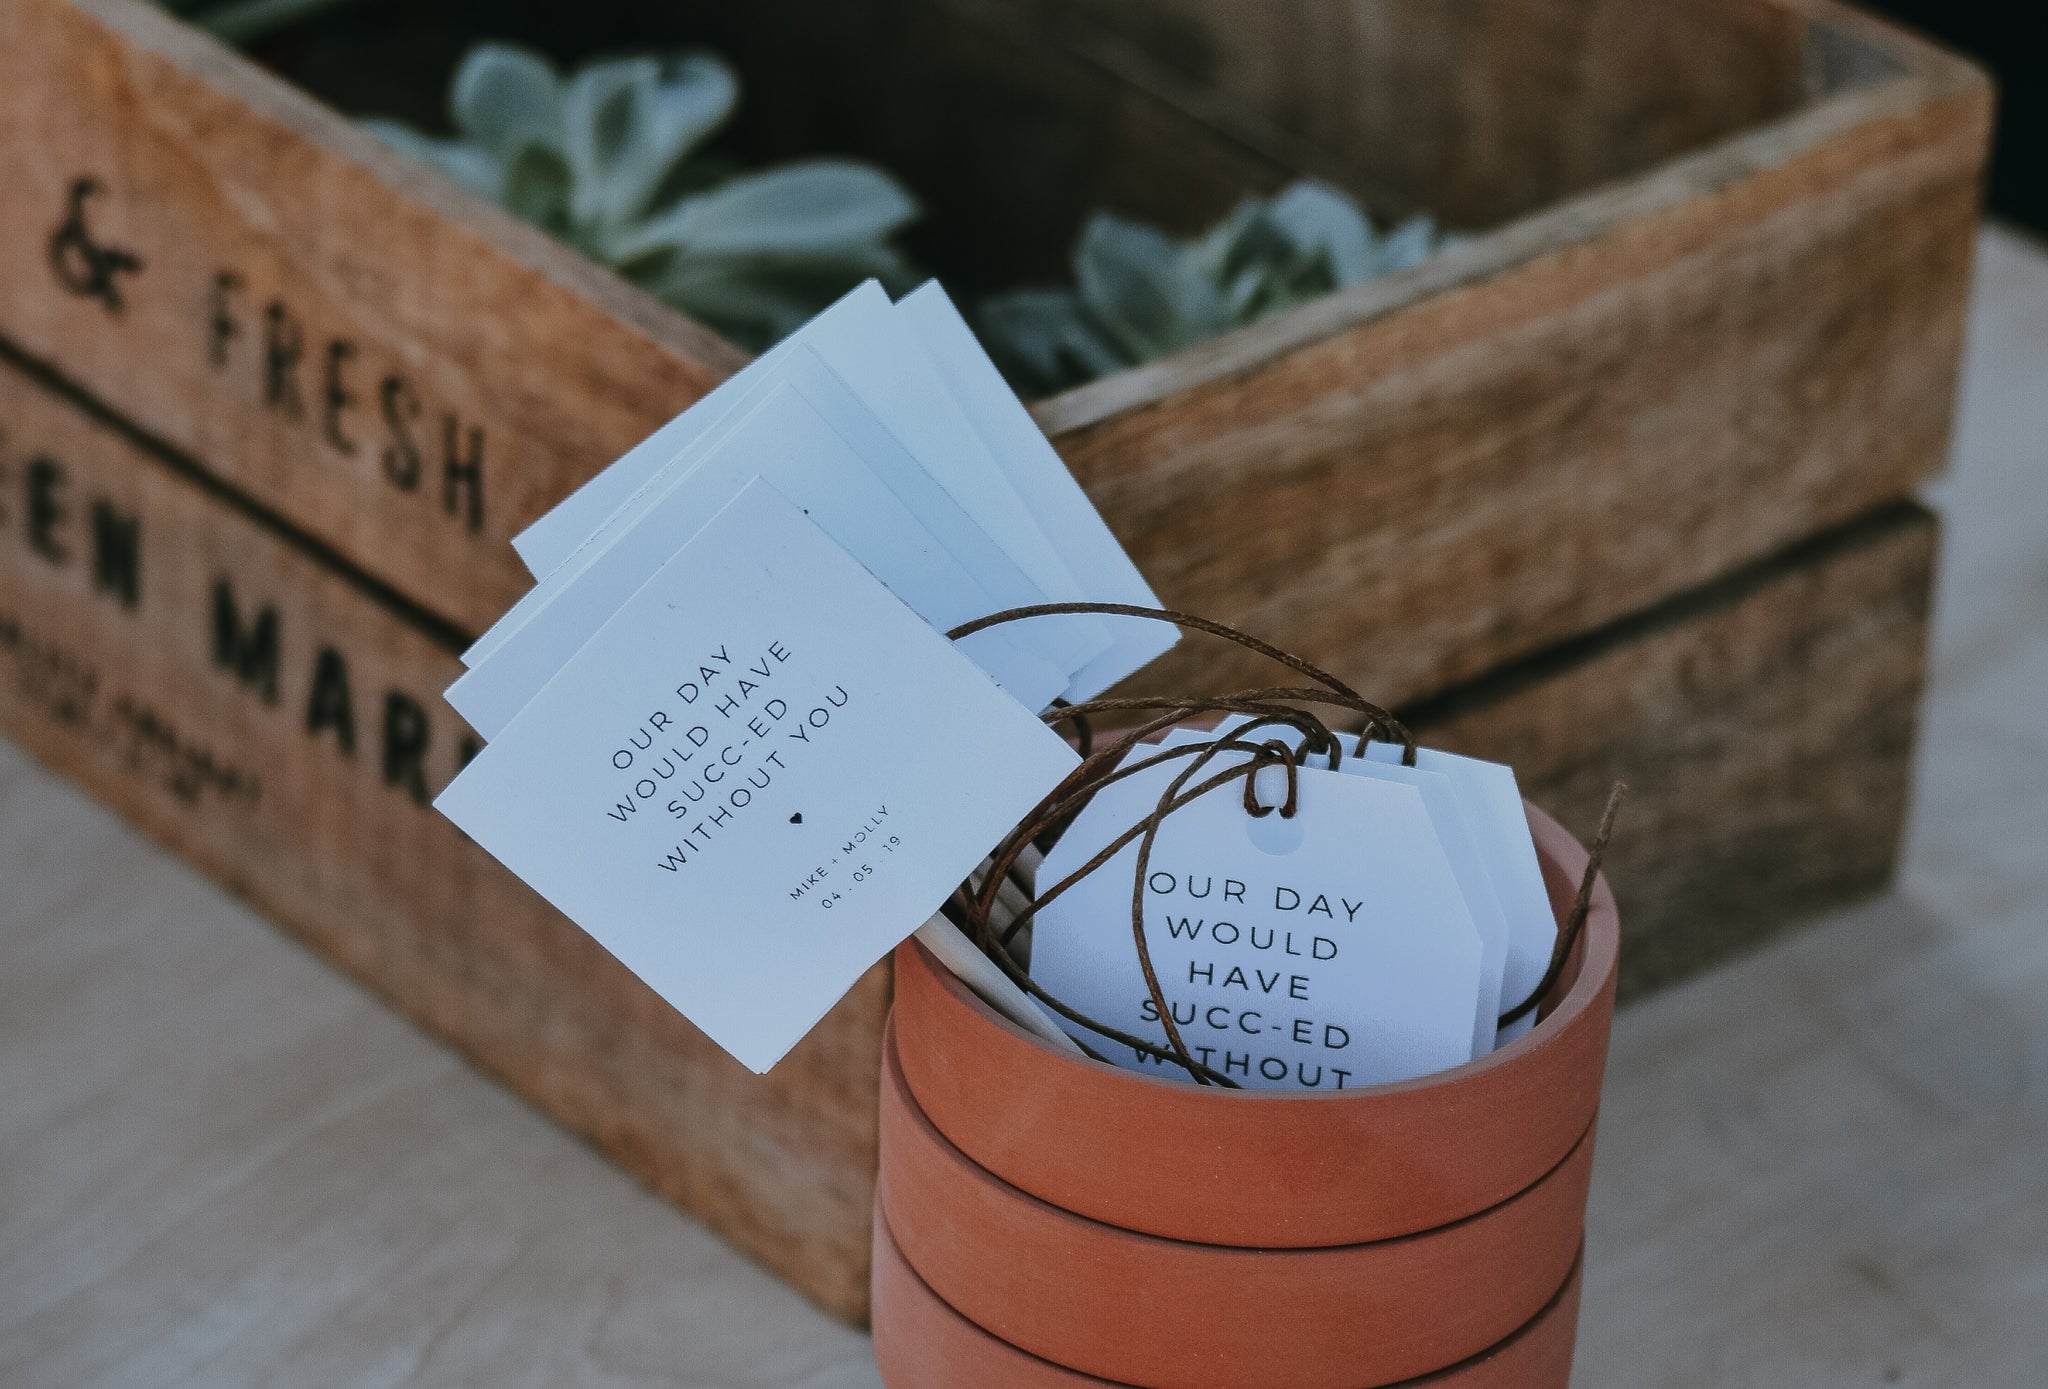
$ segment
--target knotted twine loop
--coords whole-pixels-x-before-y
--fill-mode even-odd
[[[1343,744],[1321,718],[1298,705],[1317,703],[1361,714],[1357,756],[1370,740],[1401,745],[1403,766],[1416,765],[1416,741],[1403,723],[1329,672],[1237,629],[1189,614],[1122,604],[1076,602],[1014,607],[964,624],[947,633],[955,641],[1002,624],[1041,616],[1104,615],[1160,621],[1234,642],[1306,676],[1313,687],[1261,687],[1223,695],[1104,698],[1073,704],[1060,701],[1042,716],[1049,725],[1071,725],[1081,762],[998,844],[980,878],[960,883],[948,904],[949,912],[983,951],[1025,992],[1058,1015],[1107,1040],[1183,1068],[1196,1083],[1239,1089],[1238,1083],[1193,1058],[1183,1040],[1152,961],[1144,927],[1143,904],[1151,855],[1160,826],[1169,814],[1240,778],[1244,807],[1253,818],[1277,812],[1287,820],[1299,812],[1299,769],[1311,755],[1322,754],[1333,771],[1342,765]],[[1085,1015],[1048,993],[1032,979],[1017,955],[1017,936],[1049,905],[1136,840],[1138,847],[1130,911],[1133,941],[1154,1010],[1169,1041],[1165,1047]],[[1131,776],[1183,758],[1187,762],[1162,793],[1152,811],[1064,878],[1032,896],[1018,862],[1028,846],[1050,844],[1104,787]],[[1529,1013],[1554,986],[1584,925],[1597,872],[1623,789],[1618,783],[1595,841],[1578,897],[1543,980],[1526,1000],[1500,1018],[1503,1026]],[[1140,742],[1206,714],[1242,714],[1246,721],[1218,738],[1131,757]],[[1269,766],[1284,770],[1286,791],[1278,806],[1258,800],[1257,776]],[[1151,714],[1149,718],[1099,742],[1093,720],[1101,715]],[[1028,900],[999,931],[993,921],[994,908],[1006,882]],[[1227,770],[1199,777],[1214,758],[1225,753],[1246,754]],[[1085,1055],[1107,1062],[1099,1051],[1076,1038]]]

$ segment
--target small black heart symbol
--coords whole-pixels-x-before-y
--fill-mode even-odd
[[[801,824],[803,819],[801,813],[791,814],[789,823],[794,824]]]

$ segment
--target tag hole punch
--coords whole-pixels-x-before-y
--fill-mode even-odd
[[[1273,812],[1259,816],[1247,816],[1245,820],[1248,837],[1253,846],[1268,855],[1285,856],[1299,849],[1306,835],[1302,816],[1287,817]]]

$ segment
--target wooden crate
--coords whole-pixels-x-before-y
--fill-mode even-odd
[[[406,603],[223,489],[192,460],[99,405],[0,351],[0,728],[284,924],[316,950],[600,1146],[680,1205],[706,1213],[728,1236],[846,1317],[862,1312],[876,1137],[872,1088],[889,991],[887,966],[877,968],[772,1074],[757,1078],[727,1056],[426,804],[467,755],[463,735],[438,693],[461,670],[454,651]]]
[[[1897,843],[1923,626],[1929,522],[1895,503],[1940,460],[1946,435],[1990,97],[1968,67],[1837,7],[1738,0],[1650,7],[1557,0],[1296,0],[1253,8],[1218,0],[783,0],[700,8],[754,84],[748,151],[764,158],[820,142],[883,159],[939,198],[920,252],[966,288],[1052,270],[1083,214],[1099,202],[1188,228],[1301,170],[1343,182],[1390,212],[1433,206],[1477,234],[1432,263],[1039,405],[1039,416],[1167,601],[1248,626],[1331,666],[1464,746],[1514,754],[1535,789],[1583,826],[1594,783],[1621,769],[1641,787],[1619,862],[1647,981],[1882,877]],[[0,725],[840,1314],[863,1310],[876,1034],[889,987],[878,973],[767,1081],[748,1078],[422,804],[466,755],[463,730],[438,699],[461,645],[524,586],[509,535],[744,359],[733,347],[391,153],[318,101],[132,0],[13,0],[0,11],[0,256]],[[1146,683],[1213,684],[1248,672],[1190,644]]]
[[[1917,504],[1902,501],[1613,624],[1404,710],[1429,743],[1513,764],[1527,794],[1585,835],[1596,825],[1614,780],[1631,785],[1607,869],[1624,903],[1623,999],[1684,976],[1815,912],[1879,889],[1894,872],[1906,818],[1925,661],[1936,532],[1935,519]]]

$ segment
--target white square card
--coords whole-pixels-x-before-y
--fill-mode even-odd
[[[1074,752],[767,484],[753,481],[605,622],[436,801],[439,808],[745,1065],[765,1072],[879,959],[929,917],[951,890],[1077,761]]]

